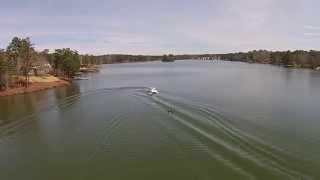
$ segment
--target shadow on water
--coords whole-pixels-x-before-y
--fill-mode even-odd
[[[39,119],[38,117],[40,113],[48,111],[56,107],[63,106],[65,103],[70,102],[71,99],[73,103],[80,97],[79,95],[80,93],[79,86],[75,84],[68,87],[62,87],[45,91],[41,91],[33,93],[12,96],[2,97],[0,99],[0,107],[1,111],[0,116],[0,135],[5,133],[12,132],[15,128],[26,125],[35,120]]]

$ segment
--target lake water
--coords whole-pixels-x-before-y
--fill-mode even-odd
[[[152,62],[146,63],[122,64],[105,65],[100,73],[89,74],[91,80],[77,81],[71,86],[31,94],[0,98],[0,180],[78,180],[85,179],[98,180],[107,179],[118,180],[122,179],[139,180],[146,179],[159,180],[170,179],[174,180],[251,179],[279,180],[292,179],[320,179],[320,72],[301,69],[287,69],[275,66],[232,62],[224,62],[194,61],[190,60],[171,63]],[[158,87],[160,95],[149,96],[145,92],[147,87]]]

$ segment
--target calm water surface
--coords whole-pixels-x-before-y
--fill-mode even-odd
[[[90,74],[90,80],[74,82],[72,86],[26,95],[0,98],[0,180],[39,180],[120,179],[140,180],[145,179],[170,179],[174,180],[219,179],[237,180],[258,179],[272,180],[299,179],[320,179],[320,73],[308,70],[287,69],[275,66],[227,62],[180,61],[172,63],[151,62],[146,63],[105,65],[99,74]],[[159,88],[161,94],[154,96],[146,96],[145,89],[150,86]]]

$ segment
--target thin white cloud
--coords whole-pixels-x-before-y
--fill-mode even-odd
[[[10,7],[0,6],[0,48],[4,48],[13,36],[30,36],[38,49],[69,47],[84,53],[104,54],[113,53],[153,54],[174,53],[219,53],[257,49],[273,49],[277,50],[298,49],[320,49],[320,45],[310,37],[320,37],[320,26],[314,23],[320,15],[320,11],[315,8],[318,0],[203,0],[196,1],[188,0],[139,0],[135,1],[127,0],[110,0],[102,2],[98,0],[91,1],[87,0],[69,0],[66,6],[62,0],[49,0],[45,1],[31,0],[23,3],[18,0],[9,0],[13,3]],[[26,3],[28,8],[23,7]]]
[[[320,33],[304,33],[305,36],[319,36],[320,38]]]
[[[310,30],[320,30],[320,26],[306,25],[305,24],[304,28]]]

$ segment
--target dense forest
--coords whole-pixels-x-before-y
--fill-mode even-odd
[[[251,63],[258,63],[279,65],[287,67],[305,68],[318,69],[320,68],[320,51],[313,51],[315,50],[307,51],[300,50],[292,51],[276,51],[258,50],[254,50],[254,51],[234,53],[222,54],[195,54],[175,55],[151,56],[143,56],[121,55],[112,55],[96,56],[92,56],[93,62],[99,62],[102,64],[129,62],[153,61],[160,60],[164,62],[168,62],[176,60],[197,59],[205,57],[208,57],[212,59],[217,59],[231,61],[239,61]]]
[[[152,61],[156,61],[171,62],[177,60],[195,59],[199,56],[197,55],[176,55],[170,54],[166,55],[166,54],[161,56],[159,55],[135,55],[115,54],[112,54],[108,55],[102,55],[98,56],[90,55],[80,55],[81,63],[81,64],[85,65],[94,64],[105,64],[122,63],[141,62]]]
[[[82,55],[80,56],[81,62],[81,64],[87,65],[88,64],[105,64],[122,63],[137,62],[154,61],[161,60],[161,56],[154,56],[138,55],[134,55],[116,54],[113,54],[109,55],[101,55],[97,56],[91,55]]]
[[[320,51],[304,51],[300,50],[294,51],[284,51],[280,52],[280,51],[255,50],[256,51],[252,51],[245,53],[240,53],[221,54],[217,55],[222,59],[225,60],[236,61],[240,61],[252,63],[262,63],[267,64],[282,65],[287,67],[308,68],[316,69],[320,67]]]

